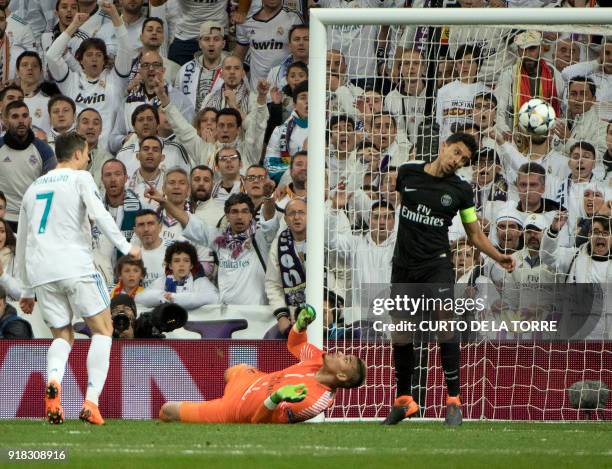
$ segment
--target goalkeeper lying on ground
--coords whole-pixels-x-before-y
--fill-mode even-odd
[[[265,373],[245,364],[239,364],[228,369],[225,373],[226,384],[223,397],[212,401],[196,402],[169,402],[164,404],[160,411],[160,418],[165,421],[176,421],[196,423],[295,423],[310,419],[327,409],[333,402],[337,388],[351,388],[360,386],[365,380],[366,374],[365,363],[356,356],[339,353],[327,354],[307,342],[306,328],[314,319],[316,315],[312,306],[306,306],[301,309],[296,322],[290,332],[287,345],[288,349],[301,362],[277,372]]]

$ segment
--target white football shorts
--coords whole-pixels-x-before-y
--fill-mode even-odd
[[[45,323],[52,328],[60,328],[72,324],[73,317],[90,317],[98,314],[110,306],[110,300],[107,287],[102,277],[98,272],[94,274],[61,280],[44,284],[34,288],[39,310]]]

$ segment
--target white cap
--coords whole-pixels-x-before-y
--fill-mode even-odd
[[[212,34],[214,29],[218,30],[218,34],[222,37],[224,37],[225,31],[224,27],[220,23],[216,21],[209,20],[202,23],[200,27],[200,37],[207,35]]]
[[[496,225],[502,222],[506,221],[510,221],[518,224],[522,230],[524,226],[523,219],[523,215],[514,208],[507,207],[501,210],[498,214],[496,220]]]
[[[534,31],[526,31],[519,34],[515,37],[515,44],[519,47],[523,49],[530,47],[542,45],[542,36],[540,32]]]
[[[526,218],[524,222],[525,229],[529,229],[530,226],[535,228],[541,231],[546,230],[547,224],[545,217],[541,214],[531,213]]]

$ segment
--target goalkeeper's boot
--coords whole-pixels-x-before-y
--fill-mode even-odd
[[[419,412],[419,405],[414,400],[412,396],[404,395],[396,398],[390,412],[386,418],[382,423],[382,425],[394,425],[406,418],[410,418]]]
[[[100,413],[98,406],[91,402],[92,401],[85,400],[83,407],[79,415],[80,420],[89,423],[97,425],[104,425],[104,421]]]
[[[452,426],[458,426],[462,424],[462,417],[461,402],[459,396],[450,397],[450,395],[447,399],[446,415],[445,420],[445,425]]]
[[[47,421],[52,424],[62,424],[64,421],[64,415],[61,403],[61,386],[57,381],[53,380],[48,383],[45,392],[45,413]]]

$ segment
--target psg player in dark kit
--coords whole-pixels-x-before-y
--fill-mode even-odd
[[[452,134],[442,145],[437,159],[430,163],[416,161],[403,164],[398,169],[396,189],[401,199],[398,234],[393,259],[391,283],[392,298],[401,290],[401,284],[447,284],[449,288],[432,288],[435,298],[452,298],[455,276],[451,259],[448,229],[455,215],[459,213],[469,241],[473,246],[511,272],[514,268],[514,257],[498,252],[480,228],[475,209],[471,184],[454,173],[459,169],[471,165],[478,148],[473,136],[463,133]],[[409,332],[393,332],[392,339],[397,390],[394,404],[383,424],[392,425],[416,414],[420,408],[411,395],[411,380],[414,369],[413,334]],[[459,374],[460,352],[458,340],[440,341],[441,360],[448,392],[445,424],[458,426],[462,421]],[[391,311],[392,318],[395,322],[401,313]],[[432,290],[428,290],[426,295],[432,295]]]

